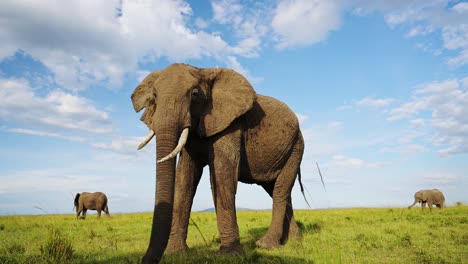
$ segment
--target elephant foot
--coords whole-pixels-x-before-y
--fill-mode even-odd
[[[297,239],[295,240],[300,240],[302,238],[300,230],[297,224],[298,223],[294,223],[294,224],[290,226],[289,235],[288,237],[293,238]]]
[[[171,240],[169,240],[169,242],[166,248],[165,252],[169,254],[177,253],[182,252],[187,252],[189,251],[189,247],[188,246],[184,241],[176,242],[171,242]]]
[[[239,244],[241,243],[236,243],[236,244],[228,246],[225,246],[221,245],[220,248],[217,253],[219,255],[240,255],[244,253],[242,245]]]
[[[280,244],[278,239],[275,239],[271,236],[267,234],[268,235],[264,235],[261,239],[256,242],[256,246],[259,248],[264,249],[269,249],[267,250],[274,249],[280,247]]]

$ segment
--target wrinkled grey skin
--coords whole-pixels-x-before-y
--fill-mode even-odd
[[[424,210],[426,206],[426,202],[427,203],[431,212],[432,212],[432,205],[436,205],[441,210],[444,206],[445,200],[444,196],[440,190],[436,189],[431,189],[433,190],[421,190],[415,193],[414,197],[415,199],[413,204],[408,207],[409,210],[412,207],[417,203],[422,203],[422,210]]]
[[[96,192],[92,193],[86,192],[81,193],[77,193],[74,200],[74,204],[76,208],[77,218],[80,218],[80,213],[82,213],[81,219],[85,219],[87,210],[97,210],[99,219],[101,215],[101,211],[104,211],[107,216],[109,216],[109,212],[107,202],[108,204],[108,200],[105,194],[101,192]]]
[[[238,182],[260,185],[273,199],[272,220],[269,228],[265,235],[256,242],[257,247],[268,249],[277,247],[285,243],[288,237],[299,237],[299,229],[294,217],[291,200],[291,191],[300,169],[304,147],[304,143],[297,118],[293,111],[283,103],[273,98],[257,94],[244,76],[232,70],[220,68],[198,68],[184,64],[174,64],[162,70],[155,71],[147,76],[134,91],[131,97],[135,112],[145,109],[141,119],[156,135],[156,153],[159,160],[169,154],[176,146],[182,130],[188,127],[189,131],[187,143],[180,153],[177,165],[175,157],[156,165],[156,190],[152,229],[148,249],[143,259],[143,263],[159,263],[167,246],[168,252],[188,250],[186,242],[188,225],[193,200],[204,166],[209,167],[212,196],[214,200],[220,243],[219,253],[228,254],[238,254],[243,252],[240,240],[236,214],[235,196]]]

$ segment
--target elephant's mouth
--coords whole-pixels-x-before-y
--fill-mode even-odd
[[[185,127],[187,128],[184,128],[181,134],[177,145],[171,153],[157,161],[157,163],[160,163],[170,159],[173,158],[178,155],[185,145],[187,141],[189,132],[189,127]],[[155,132],[151,129],[148,135],[138,147],[138,150],[142,149],[143,147],[147,145],[150,140],[155,136]]]

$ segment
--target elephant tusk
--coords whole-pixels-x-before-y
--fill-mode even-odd
[[[174,157],[178,154],[179,154],[182,149],[185,145],[187,141],[189,130],[189,129],[187,126],[182,132],[177,145],[171,153],[157,161],[157,163],[160,163],[170,159]]]
[[[142,149],[145,145],[146,146],[149,141],[153,138],[155,134],[153,130],[150,130],[150,133],[148,135],[138,147],[138,150]]]

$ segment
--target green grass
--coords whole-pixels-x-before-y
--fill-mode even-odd
[[[189,227],[188,245],[191,249],[189,253],[166,255],[161,263],[468,263],[468,206],[458,206],[445,208],[441,213],[436,209],[432,215],[428,210],[423,214],[419,208],[351,209],[317,210],[300,210],[295,212],[296,218],[300,223],[302,234],[302,240],[291,240],[284,246],[279,249],[271,251],[256,249],[254,244],[266,231],[271,220],[271,213],[267,211],[258,211],[238,212],[238,222],[245,254],[238,256],[217,256],[216,252],[219,246],[219,241],[214,213],[193,213],[192,218],[203,234],[203,238],[192,222]],[[95,214],[89,214],[86,220],[77,220],[74,215],[16,216],[0,216],[0,263],[139,263],[148,243],[151,226],[152,214],[147,213],[137,214],[113,214],[111,218],[103,217],[98,221]]]

